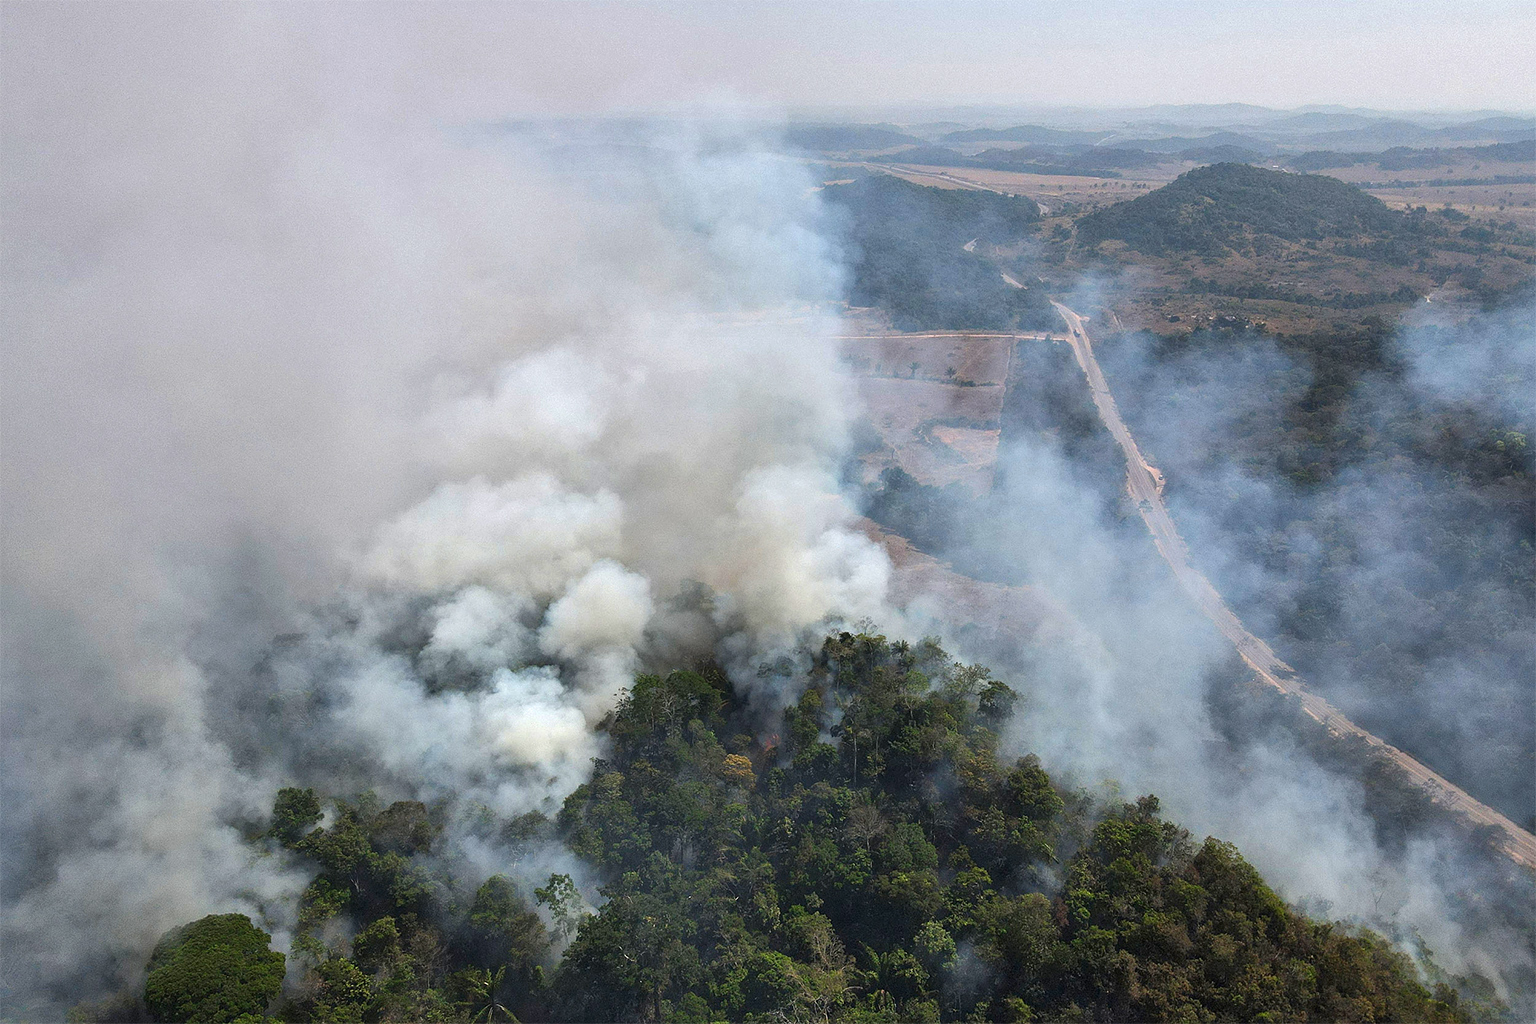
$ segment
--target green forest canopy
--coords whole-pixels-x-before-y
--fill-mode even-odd
[[[1374,934],[1307,919],[1286,907],[1231,845],[1210,838],[1200,844],[1159,815],[1155,797],[1109,808],[1055,783],[1035,758],[999,759],[996,729],[1015,710],[1016,694],[984,669],[955,663],[932,640],[914,646],[873,635],[843,633],[826,638],[807,672],[780,680],[799,699],[770,719],[740,700],[718,667],[641,676],[606,723],[612,749],[551,822],[536,813],[508,821],[482,810],[481,838],[513,850],[558,838],[606,881],[600,910],[587,914],[570,879],[557,875],[533,894],[542,918],[515,884],[497,875],[471,893],[428,865],[439,832],[435,813],[419,803],[338,799],[330,825],[315,828],[314,793],[283,790],[266,839],[305,859],[316,873],[303,898],[295,949],[306,981],[270,1008],[281,1020],[850,1021],[977,1020],[1470,1020],[1451,987],[1424,988],[1407,959]],[[159,1020],[236,1020],[248,1001],[193,1018],[159,996],[164,957],[158,950],[147,996]],[[215,917],[168,936],[163,948],[188,945],[187,935]],[[356,929],[350,944],[326,928],[334,920]]]
[[[287,962],[284,954],[269,950],[271,936],[253,926],[248,917],[238,914],[212,915],[175,929],[164,935],[150,958],[145,989],[145,1006],[156,1021],[219,1022],[254,1018],[261,1019],[268,1005],[279,993]]]

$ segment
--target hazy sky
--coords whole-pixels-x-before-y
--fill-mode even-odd
[[[92,75],[91,35],[120,61],[144,60],[144,75],[165,74],[167,51],[197,62],[216,48],[224,61],[261,61],[274,84],[309,75],[355,83],[359,103],[382,91],[445,115],[551,114],[663,108],[701,103],[790,108],[833,105],[999,103],[1089,106],[1238,101],[1280,106],[1328,103],[1402,109],[1536,108],[1536,4],[1485,2],[1180,2],[1176,0],[1095,0],[1086,3],[856,2],[819,0],[812,3],[591,3],[220,5],[7,4],[1,15],[6,56],[65,79]]]
[[[724,90],[749,99],[797,104],[974,101],[1100,105],[1236,101],[1285,106],[1332,102],[1402,108],[1530,107],[1536,54],[1536,4],[1518,3],[1319,2],[1175,2],[1171,0],[1096,0],[1082,3],[824,2],[519,5],[506,22],[506,44],[479,49],[479,60],[502,61],[532,100],[571,106],[666,102]],[[471,24],[480,12],[464,10],[455,17]]]

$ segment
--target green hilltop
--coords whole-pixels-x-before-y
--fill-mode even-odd
[[[1179,250],[1216,254],[1253,235],[1268,235],[1289,241],[1393,235],[1405,230],[1406,219],[1376,198],[1345,182],[1327,176],[1276,171],[1238,163],[1218,163],[1190,170],[1166,186],[1127,202],[1116,204],[1081,218],[1076,225],[1079,242],[1090,244],[1115,238],[1149,255]]]

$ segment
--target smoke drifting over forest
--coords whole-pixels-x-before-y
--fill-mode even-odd
[[[849,256],[808,172],[731,122],[610,125],[554,146],[534,133],[483,127],[486,98],[418,105],[385,68],[261,21],[161,16],[75,21],[64,11],[33,8],[9,14],[46,38],[77,30],[71,55],[30,51],[9,32],[5,52],[4,328],[3,997],[7,1008],[59,1007],[133,980],[164,930],[208,912],[248,912],[285,940],[302,874],[249,844],[282,785],[448,803],[454,868],[479,879],[498,871],[533,879],[582,866],[556,847],[521,867],[476,840],[468,820],[479,804],[505,816],[556,808],[604,751],[599,723],[639,669],[716,657],[769,714],[784,697],[756,669],[828,622],[870,619],[893,636],[912,629],[888,603],[889,560],[853,523],[858,501],[840,482],[856,407],[835,342]],[[1443,964],[1529,985],[1530,935],[1454,906],[1483,883],[1433,831],[1386,850],[1374,834],[1360,788],[1279,735],[1243,736],[1234,757],[1208,707],[1209,678],[1230,664],[1230,648],[1181,596],[1138,525],[1109,515],[1095,477],[1056,443],[1023,437],[1008,447],[985,523],[955,522],[956,546],[1047,593],[1063,614],[1023,649],[983,650],[1029,699],[1004,740],[1090,787],[1114,777],[1128,796],[1154,790],[1181,825],[1236,841],[1289,899],[1424,939]],[[1498,745],[1466,754],[1466,771],[1499,776],[1491,798],[1529,808],[1529,686],[1511,693]],[[1228,430],[1220,418],[1127,408],[1154,461],[1195,472],[1201,442]],[[1523,390],[1464,395],[1443,360],[1416,360],[1409,384],[1451,402],[1521,407]],[[1240,381],[1297,372],[1273,349],[1198,364],[1240,398]],[[1424,715],[1445,717],[1472,666],[1455,651],[1423,694]],[[1347,478],[1319,499],[1347,520],[1357,502],[1418,515]],[[1529,679],[1529,651],[1512,632],[1493,652],[1501,678]],[[1251,565],[1207,568],[1255,595],[1286,578]],[[1172,493],[1176,518],[1214,551],[1224,536]],[[1250,511],[1293,499],[1234,471]],[[1188,372],[1123,356],[1110,378]],[[1472,340],[1456,350],[1478,369],[1509,347]],[[1522,595],[1513,584],[1478,606],[1518,617]],[[1493,721],[1467,713],[1449,719],[1461,738]],[[371,38],[383,53],[411,56],[396,40]]]
[[[1412,947],[1422,941],[1448,969],[1473,969],[1520,987],[1528,984],[1532,939],[1517,907],[1486,912],[1488,895],[1504,883],[1469,859],[1456,831],[1424,826],[1402,834],[1378,827],[1361,780],[1324,763],[1286,731],[1260,718],[1234,723],[1213,710],[1213,688],[1224,689],[1247,674],[1225,641],[1187,602],[1151,544],[1138,517],[1114,500],[1120,476],[1067,456],[1058,442],[1025,435],[1006,447],[999,465],[1003,483],[984,505],[959,519],[950,548],[968,562],[1003,566],[1011,578],[1047,591],[1081,631],[1055,631],[1018,651],[990,653],[1031,702],[1008,739],[1087,784],[1110,778],[1127,792],[1156,792],[1176,819],[1193,831],[1231,837],[1287,897],[1326,915],[1366,921]],[[1472,585],[1484,593],[1477,614],[1497,614],[1498,629],[1478,631],[1445,649],[1436,671],[1411,688],[1403,678],[1400,704],[1358,672],[1359,718],[1400,744],[1425,739],[1411,730],[1421,704],[1432,704],[1438,729],[1453,731],[1469,782],[1517,815],[1531,755],[1529,673],[1522,669],[1521,624],[1529,624],[1528,593],[1497,581]],[[1127,407],[1135,428],[1159,422],[1142,450],[1169,474],[1171,507],[1200,564],[1232,596],[1240,614],[1284,604],[1299,568],[1266,566],[1243,532],[1200,516],[1208,491],[1179,500],[1196,466],[1176,456],[1231,437],[1222,417],[1240,416],[1277,358],[1272,349],[1256,354],[1210,354],[1205,363],[1167,365],[1169,405],[1155,411]],[[1390,492],[1393,481],[1368,471],[1339,485],[1376,489],[1351,500],[1370,503],[1372,517],[1353,520],[1383,531],[1345,590],[1370,603],[1374,618],[1354,624],[1349,640],[1380,656],[1382,646],[1410,644],[1399,621],[1382,637],[1393,599],[1419,582],[1375,554],[1429,518],[1456,514],[1426,495],[1407,505]],[[1261,476],[1238,491],[1227,475],[1212,477],[1233,491],[1229,515],[1308,523],[1304,511],[1281,504],[1282,482]],[[1130,394],[1140,384],[1123,360],[1105,360],[1112,384]],[[1194,381],[1208,379],[1219,391],[1207,401],[1179,397]],[[1262,633],[1276,621],[1260,613],[1252,624]],[[1309,500],[1325,504],[1338,499],[1328,490]],[[1444,671],[1459,660],[1464,673]]]
[[[1536,741],[1530,684],[1536,673],[1530,557],[1533,509],[1529,489],[1505,474],[1529,457],[1523,438],[1536,418],[1536,342],[1530,331],[1531,311],[1521,307],[1460,327],[1428,324],[1363,334],[1321,354],[1302,344],[1259,337],[1216,338],[1178,350],[1141,336],[1104,356],[1149,454],[1170,476],[1169,506],[1219,586],[1259,634],[1280,640],[1305,677],[1378,735],[1447,767],[1471,792],[1528,826],[1536,809],[1536,782],[1527,770]],[[1295,414],[1300,399],[1333,391],[1339,397],[1309,423]],[[1348,438],[1350,446],[1343,459],[1322,454],[1317,435]]]
[[[290,68],[295,55],[270,36],[263,54],[235,37],[150,39],[141,24],[124,60],[104,27],[66,67],[29,65],[7,76],[8,129],[17,135],[7,193],[5,892],[7,998],[79,998],[79,978],[129,976],[163,929],[216,908],[282,914],[294,883],[281,863],[253,864],[239,825],[261,818],[277,787],[291,782],[480,801],[507,815],[554,804],[585,776],[599,743],[591,730],[646,654],[685,659],[733,649],[761,652],[830,614],[878,615],[888,568],[883,552],[853,531],[835,480],[850,405],[837,371],[833,318],[818,309],[839,291],[840,269],[802,173],[734,138],[661,132],[626,148],[545,153],[495,132],[464,140],[405,110],[355,110],[334,81],[286,79],[287,95],[256,87],[266,56]],[[715,591],[714,600],[685,600],[690,580]]]

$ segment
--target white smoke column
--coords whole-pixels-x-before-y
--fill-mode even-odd
[[[727,132],[683,130],[538,154],[508,134],[476,133],[448,101],[474,83],[442,88],[409,39],[325,10],[278,23],[267,8],[32,7],[8,10],[3,55],[5,148],[4,233],[4,999],[7,1011],[39,1019],[132,977],[160,930],[207,913],[242,909],[279,926],[298,877],[274,857],[255,862],[238,828],[260,820],[278,785],[377,786],[384,797],[462,795],[507,814],[552,806],[581,779],[598,745],[590,730],[645,649],[676,645],[661,609],[690,579],[710,585],[739,643],[767,645],[830,614],[878,611],[888,570],[882,553],[852,531],[834,483],[851,404],[836,366],[837,260],[825,241],[817,197],[800,171]],[[416,659],[397,644],[402,618],[426,624]],[[461,670],[477,683],[439,691],[424,676]]]

